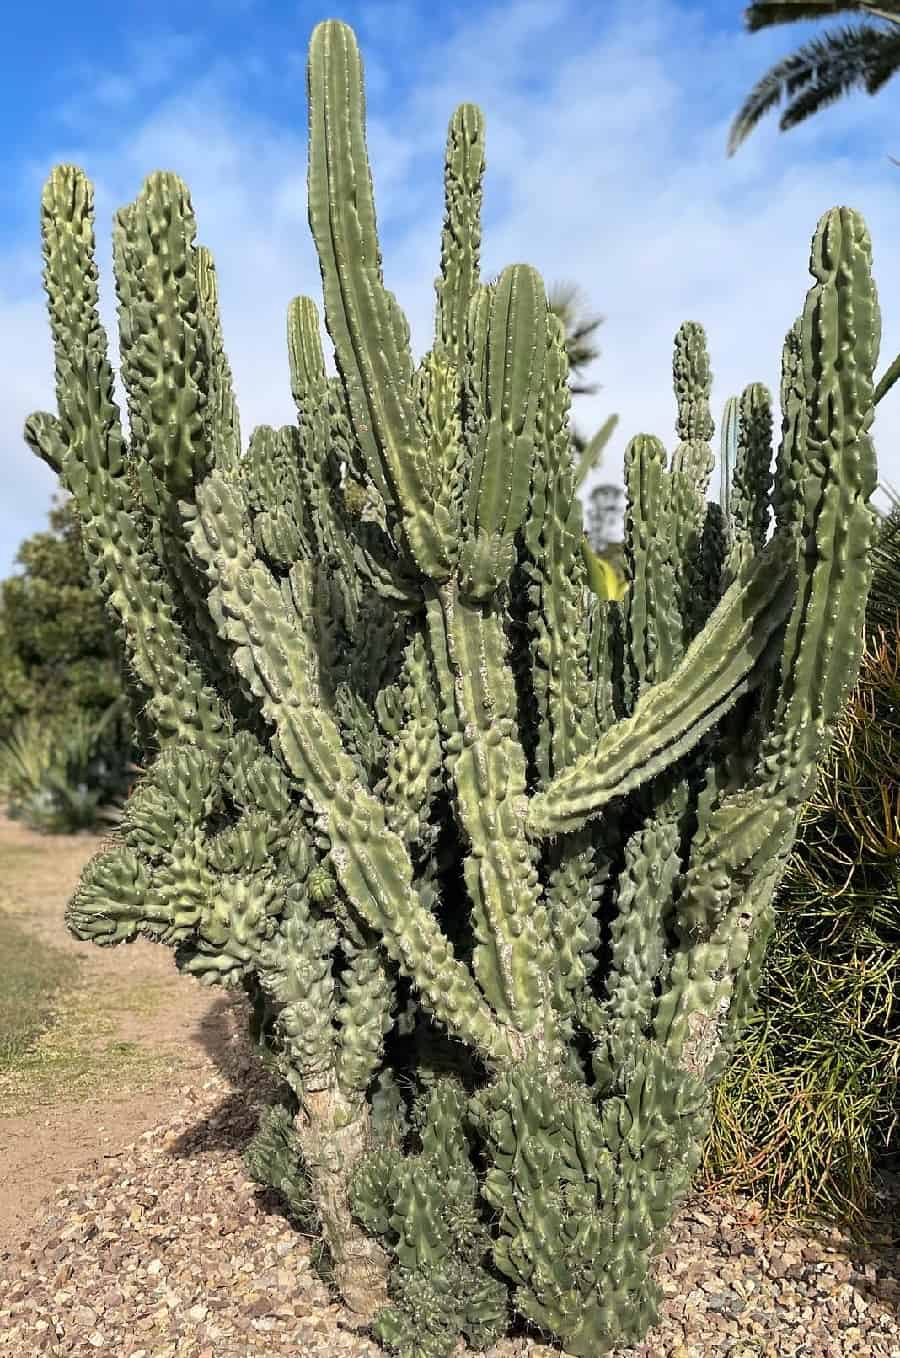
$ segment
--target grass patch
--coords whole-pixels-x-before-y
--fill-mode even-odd
[[[152,1017],[171,994],[168,987],[162,980],[149,979],[129,986],[123,986],[115,991],[115,1006],[118,1011],[126,1011],[130,1014],[145,1017]]]
[[[54,1002],[62,991],[76,982],[79,968],[77,959],[41,941],[0,913],[0,955],[4,960],[3,986],[0,990],[0,1078],[22,1060],[54,1019]]]
[[[0,956],[5,960],[0,995],[0,1116],[19,1116],[41,1106],[104,1095],[123,1096],[152,1087],[172,1067],[172,1055],[152,1046],[152,1018],[166,1001],[167,987],[159,978],[98,977],[95,968],[44,938],[61,926],[65,895],[60,895],[58,911],[50,904],[55,897],[53,843],[6,844],[0,850]],[[123,1033],[123,1020],[145,1020],[149,1043],[130,1040],[134,1028]],[[81,864],[78,854],[67,853],[66,864],[74,879]],[[146,1026],[140,1021],[138,1035],[142,1036]]]
[[[161,1074],[171,1068],[171,1055],[119,1037],[119,1018],[125,1013],[152,1016],[162,998],[162,987],[156,982],[117,987],[106,984],[77,987],[60,999],[52,1023],[25,1052],[5,1070],[0,1070],[0,1116],[18,1116],[40,1105],[89,1098],[100,1094],[135,1093],[158,1083]]]

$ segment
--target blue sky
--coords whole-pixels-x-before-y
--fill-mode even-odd
[[[217,261],[225,340],[235,377],[245,443],[253,425],[293,420],[284,329],[287,302],[300,292],[321,299],[320,277],[306,219],[306,49],[311,28],[322,18],[342,18],[356,29],[366,72],[369,145],[386,279],[408,314],[416,357],[430,345],[442,202],[442,160],[448,120],[456,104],[470,99],[485,110],[487,146],[482,274],[488,278],[513,261],[533,263],[548,283],[576,282],[589,311],[602,314],[601,356],[589,377],[604,384],[596,396],[576,398],[572,415],[586,433],[615,411],[621,421],[596,479],[620,481],[624,445],[634,433],[651,431],[672,445],[671,340],[682,319],[700,320],[708,330],[714,377],[714,414],[749,381],[764,381],[776,393],[782,340],[807,291],[809,242],[820,213],[839,202],[862,210],[870,229],[883,318],[881,371],[900,348],[900,185],[900,131],[900,81],[875,96],[853,95],[786,135],[770,115],[730,161],[724,153],[728,127],[745,94],[771,63],[824,26],[801,23],[750,36],[742,28],[742,2],[686,0],[514,0],[510,3],[293,4],[243,0],[71,5],[44,0],[3,17],[5,76],[0,86],[0,352],[0,447],[6,492],[0,504],[0,577],[9,573],[20,540],[45,525],[55,478],[25,447],[20,430],[28,412],[53,408],[52,356],[40,272],[39,202],[42,183],[54,163],[76,162],[95,183],[102,315],[115,337],[110,235],[113,210],[133,198],[152,169],[174,169],[190,187],[201,239]],[[880,405],[874,431],[882,479],[900,485],[900,387]]]

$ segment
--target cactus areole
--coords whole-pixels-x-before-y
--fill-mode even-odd
[[[196,242],[191,198],[177,175],[157,171],[114,220],[114,261],[128,434],[122,424],[98,305],[92,186],[77,167],[55,167],[42,194],[42,231],[59,410],[30,416],[25,438],[74,495],[92,570],[122,637],[157,734],[158,752],[129,799],[121,829],[86,868],[66,915],[76,937],[109,946],[144,936],[173,947],[177,966],[202,982],[245,989],[256,1043],[284,1090],[253,1152],[289,1200],[305,1198],[321,1232],[320,1256],[342,1298],[389,1352],[412,1358],[448,1356],[461,1337],[476,1351],[524,1324],[578,1356],[640,1341],[658,1314],[651,1262],[698,1163],[714,1085],[753,1005],[777,885],[828,739],[858,669],[874,525],[873,376],[881,330],[867,229],[854,210],[835,207],[820,219],[811,248],[812,287],[784,346],[781,438],[772,477],[770,395],[756,383],[731,407],[722,503],[706,502],[712,468],[709,360],[702,326],[686,322],[675,337],[676,448],[640,434],[626,448],[626,591],[619,601],[589,591],[571,454],[565,337],[534,268],[514,264],[488,284],[478,277],[485,127],[478,107],[462,104],[449,121],[434,346],[414,365],[408,323],[383,278],[365,136],[362,62],[352,30],[333,20],[313,29],[308,59],[309,209],[338,376],[326,377],[317,305],[305,296],[288,303],[287,330],[296,424],[257,428],[243,450],[210,253]]]

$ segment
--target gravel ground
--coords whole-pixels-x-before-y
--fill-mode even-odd
[[[281,1215],[276,1201],[247,1180],[240,1157],[268,1091],[264,1076],[251,1069],[242,1040],[243,1014],[234,1009],[230,1052],[178,1090],[179,1115],[144,1133],[129,1148],[83,1166],[47,1198],[33,1220],[0,1255],[0,1358],[33,1358],[37,1355],[108,1355],[112,1358],[327,1358],[384,1358],[379,1346],[353,1330],[351,1317],[333,1302],[310,1266],[308,1242]],[[871,1247],[854,1246],[836,1231],[813,1233],[771,1227],[740,1198],[694,1196],[682,1207],[657,1270],[665,1295],[662,1320],[630,1358],[704,1358],[707,1354],[900,1358],[900,1240]],[[538,1358],[559,1352],[526,1338],[496,1344],[485,1358]],[[900,1203],[896,1187],[886,1191],[885,1212]]]

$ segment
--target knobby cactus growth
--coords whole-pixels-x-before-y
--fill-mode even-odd
[[[626,597],[602,601],[588,592],[571,458],[564,336],[535,270],[520,264],[478,281],[484,133],[480,110],[465,103],[451,117],[434,347],[414,367],[407,322],[383,279],[365,137],[362,65],[352,30],[334,20],[315,27],[309,51],[309,212],[339,376],[326,377],[315,303],[299,296],[287,308],[295,426],[256,428],[244,453],[220,326],[213,259],[197,244],[189,192],[173,173],[155,173],[114,222],[114,258],[129,439],[122,430],[98,308],[91,185],[76,167],[56,167],[42,196],[45,277],[55,349],[58,415],[31,415],[25,437],[75,495],[92,568],[121,631],[158,735],[159,753],[131,797],[120,834],[88,865],[66,916],[75,936],[106,946],[145,936],[174,947],[177,966],[206,983],[245,988],[253,1003],[253,1032],[286,1091],[261,1130],[251,1163],[320,1222],[323,1254],[343,1299],[394,1353],[446,1356],[460,1336],[481,1349],[524,1319],[580,1356],[639,1340],[658,1313],[650,1265],[699,1159],[711,1094],[751,1006],[772,916],[770,903],[822,750],[858,670],[877,470],[869,433],[880,322],[864,222],[846,207],[824,214],[812,243],[812,289],[784,347],[781,442],[770,488],[766,392],[752,388],[723,507],[704,498],[712,469],[709,364],[702,327],[684,324],[674,345],[678,443],[669,463],[660,440],[641,434],[627,446]]]

